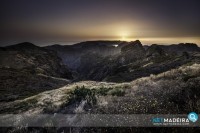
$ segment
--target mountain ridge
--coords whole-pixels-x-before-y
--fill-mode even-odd
[[[40,47],[28,42],[18,43],[20,44],[0,48],[0,77],[2,82],[1,87],[4,92],[10,87],[17,86],[16,89],[23,89],[27,90],[29,88],[34,90],[34,87],[41,88],[44,86],[39,92],[51,89],[55,89],[55,84],[50,85],[49,81],[45,78],[37,75],[46,75],[52,82],[57,83],[50,77],[60,78],[62,81],[62,77],[70,81],[68,82],[58,82],[58,86],[64,85],[63,83],[67,84],[71,82],[77,82],[87,80],[110,82],[120,83],[127,82],[153,74],[157,74],[174,69],[186,64],[198,63],[200,62],[199,55],[199,48],[197,45],[189,43],[169,46],[162,46],[154,44],[150,46],[146,47],[138,40],[130,42],[116,41],[107,42],[109,41],[92,41],[80,43],[75,46],[65,46],[57,45],[45,47]],[[16,96],[11,96],[14,94],[8,94],[11,100],[21,98]],[[6,85],[5,79],[13,83],[11,86]],[[22,85],[17,85],[14,77],[18,77],[18,82],[22,83]],[[178,50],[175,52],[171,49]],[[33,88],[27,87],[29,86],[33,86]],[[90,45],[86,46],[88,42]],[[43,81],[39,81],[40,78]],[[33,79],[31,80],[26,80],[27,79]]]

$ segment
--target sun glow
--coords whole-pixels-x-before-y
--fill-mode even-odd
[[[126,40],[126,37],[124,36],[122,36],[121,40]]]
[[[132,39],[126,36],[122,36],[120,40],[123,41],[127,41],[128,42],[132,40]]]
[[[130,36],[128,33],[129,32],[122,32],[120,36],[121,36],[120,39],[122,41],[130,41],[129,35]]]

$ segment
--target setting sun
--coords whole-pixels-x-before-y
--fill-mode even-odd
[[[127,42],[131,41],[131,38],[126,36],[122,36],[120,40],[123,41],[127,41]]]
[[[126,32],[122,32],[121,35],[121,39],[119,40],[124,41],[128,41],[129,39],[128,35],[129,37],[130,35]]]
[[[121,40],[126,40],[126,37],[124,36],[122,36]]]

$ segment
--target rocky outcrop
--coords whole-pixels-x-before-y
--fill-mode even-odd
[[[129,62],[135,61],[139,59],[141,59],[145,57],[145,50],[142,45],[140,41],[138,40],[136,40],[136,41],[128,43],[127,45],[121,48],[122,59],[123,57],[126,63],[131,63]]]
[[[138,40],[134,41],[129,43],[125,46],[121,48],[121,51],[122,53],[133,52],[131,53],[136,52],[144,51],[144,49],[140,41]],[[138,50],[140,51],[137,51]]]
[[[159,45],[159,47],[161,47],[166,53],[171,54],[175,54],[182,55],[183,52],[200,52],[200,48],[196,45],[198,44],[190,43],[181,43],[179,44],[165,45]]]
[[[167,55],[166,54],[164,50],[156,44],[154,44],[149,47],[148,48],[146,52],[146,56],[149,57],[163,56]]]

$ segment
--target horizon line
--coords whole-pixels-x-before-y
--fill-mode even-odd
[[[168,46],[172,45],[187,44],[196,44],[199,48],[200,46],[200,44],[195,43],[191,42],[186,42],[170,43],[156,43],[146,44],[142,42],[142,41],[138,39],[129,41],[121,40],[105,40],[101,39],[103,40],[94,40],[80,41],[57,41],[51,44],[49,44],[50,42],[49,43],[45,45],[39,45],[39,43],[38,43],[39,41],[19,41],[21,42],[17,41],[18,42],[14,43],[8,45],[0,46],[1,47],[5,47],[19,44],[24,43],[31,43],[37,46],[42,47],[57,45],[64,46],[70,46],[86,42],[99,42],[97,41],[101,42],[99,41],[106,42],[123,42],[128,43],[133,42],[139,40],[143,46],[150,46],[155,44],[158,45],[163,45]],[[62,44],[67,42],[69,43],[70,42],[70,44]],[[41,40],[41,43],[40,44],[43,42]]]

